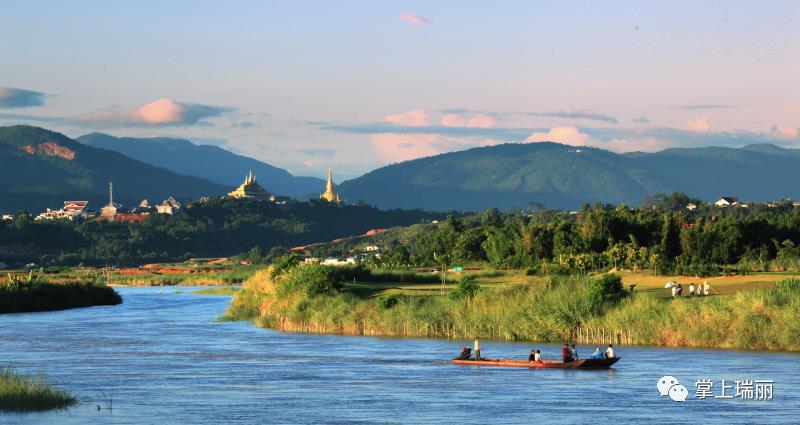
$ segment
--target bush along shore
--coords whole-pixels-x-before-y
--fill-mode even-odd
[[[642,293],[632,294],[625,290],[618,275],[604,274],[596,276],[549,276],[535,283],[513,285],[495,289],[480,288],[468,277],[442,295],[387,295],[376,297],[357,296],[343,289],[341,272],[321,265],[295,265],[288,268],[273,267],[258,272],[237,292],[223,320],[250,320],[259,326],[283,331],[464,339],[479,336],[495,340],[558,342],[569,340],[589,344],[607,343],[800,351],[800,281],[791,279],[776,283],[773,288],[744,291],[731,295],[675,299],[661,298]]]
[[[12,313],[46,311],[103,305],[116,305],[122,302],[120,295],[112,288],[105,285],[93,282],[51,283],[40,281],[32,271],[28,275],[18,276],[8,274],[6,282],[0,282],[0,313]]]
[[[78,399],[73,395],[63,390],[54,387],[42,376],[35,377],[19,373],[7,368],[0,370],[0,411],[9,412],[20,412],[43,411],[69,407],[78,403]]]

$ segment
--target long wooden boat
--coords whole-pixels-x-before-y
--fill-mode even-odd
[[[452,364],[482,366],[505,367],[547,368],[572,369],[605,369],[609,368],[618,361],[621,357],[612,357],[614,358],[588,359],[581,359],[569,362],[564,362],[556,360],[544,360],[540,362],[536,362],[524,360],[504,359],[493,359],[485,358],[480,360],[470,359],[465,360],[457,359],[452,360]]]

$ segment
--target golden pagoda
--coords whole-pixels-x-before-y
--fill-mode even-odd
[[[245,181],[236,189],[228,194],[229,197],[239,199],[245,198],[260,199],[268,199],[270,195],[257,183],[256,178],[250,170],[246,177]]]
[[[332,177],[332,169],[329,167],[328,175],[327,180],[325,192],[320,195],[320,199],[323,199],[329,202],[339,203],[340,199],[338,195],[334,190],[334,185]]]

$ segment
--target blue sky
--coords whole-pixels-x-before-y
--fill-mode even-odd
[[[558,141],[619,151],[654,150],[677,146],[730,145],[762,141],[800,148],[800,3],[792,1],[738,2],[470,2],[315,2],[219,1],[54,2],[0,1],[0,125],[26,123],[45,126],[75,137],[95,130],[123,136],[171,136],[219,145],[305,175],[323,175],[330,163],[340,178],[352,177],[385,164],[448,151],[508,142]]]

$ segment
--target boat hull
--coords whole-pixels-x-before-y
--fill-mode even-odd
[[[592,359],[582,359],[570,362],[563,362],[555,360],[545,360],[541,362],[533,362],[524,360],[502,359],[486,359],[478,360],[470,359],[466,360],[456,359],[452,360],[452,364],[480,366],[501,367],[522,367],[538,369],[554,368],[555,369],[608,369],[619,360],[619,357],[612,358]]]

